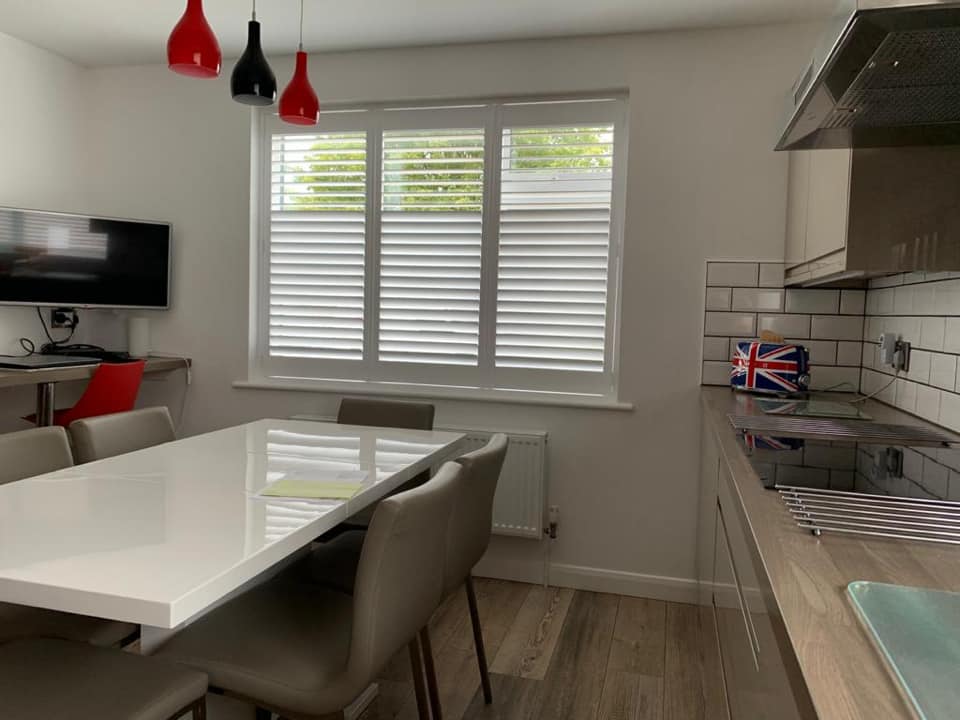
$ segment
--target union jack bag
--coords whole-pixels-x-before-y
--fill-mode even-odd
[[[769,394],[791,394],[806,391],[809,384],[809,352],[804,346],[758,342],[739,342],[732,360],[731,385],[736,390],[744,390]]]

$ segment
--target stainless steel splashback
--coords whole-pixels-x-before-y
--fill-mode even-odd
[[[778,150],[960,144],[960,0],[842,0],[824,37],[792,90],[788,123],[777,145]]]
[[[847,242],[847,264],[864,275],[916,271],[960,270],[960,165],[960,146],[945,147],[922,147],[855,150],[852,164]]]

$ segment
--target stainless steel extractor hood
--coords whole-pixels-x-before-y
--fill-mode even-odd
[[[960,144],[960,0],[843,0],[811,62],[805,67],[792,92],[790,117],[776,150],[788,150]]]

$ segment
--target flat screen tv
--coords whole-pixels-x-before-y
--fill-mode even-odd
[[[75,307],[151,308],[164,309],[169,307],[171,241],[171,226],[165,223],[97,217],[31,210],[0,208],[0,304]]]

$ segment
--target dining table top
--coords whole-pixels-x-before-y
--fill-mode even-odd
[[[421,473],[455,456],[465,436],[456,433],[353,426],[309,421],[264,419],[53,472],[0,486],[0,601],[84,614],[162,628],[174,628],[201,613],[359,511]],[[260,492],[279,480],[331,482],[347,479],[361,486],[350,499],[314,499],[267,497]]]

